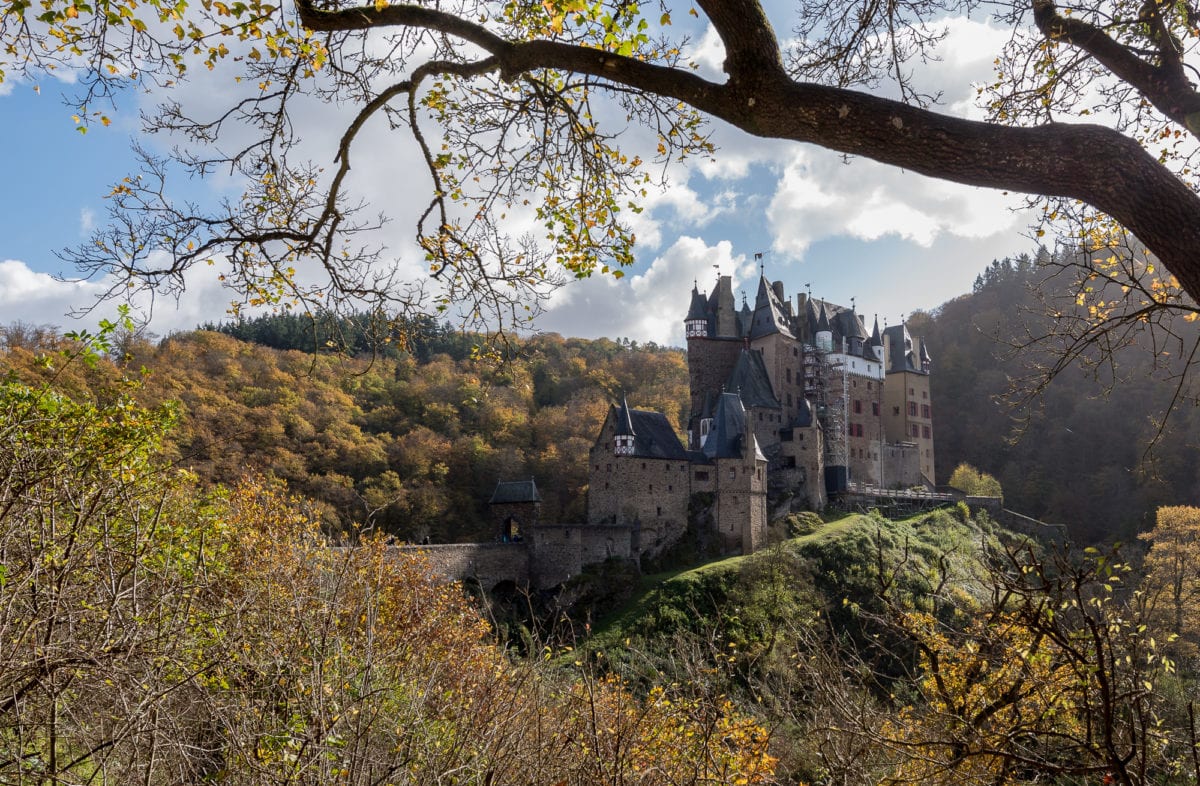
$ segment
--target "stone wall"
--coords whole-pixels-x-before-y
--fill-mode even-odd
[[[628,526],[580,524],[544,524],[532,529],[531,580],[534,587],[549,588],[563,583],[589,565],[599,563],[611,558],[637,559],[637,531]]]
[[[918,444],[910,442],[889,443],[883,447],[884,462],[882,483],[879,484],[884,488],[910,488],[922,485],[921,468]]]
[[[732,338],[721,339],[715,338],[689,338],[688,343],[688,366],[691,397],[691,415],[698,415],[703,407],[705,391],[720,392],[732,373],[744,344],[743,340]],[[694,428],[695,424],[689,422],[689,428]],[[687,445],[694,449],[696,445]]]
[[[499,583],[509,581],[521,585],[530,582],[530,550],[527,543],[473,543],[469,544],[444,544],[396,547],[400,551],[420,553],[426,557],[434,574],[450,580],[476,580],[484,590],[491,590]]]
[[[619,525],[640,530],[640,552],[650,557],[656,556],[680,538],[687,527],[688,503],[691,491],[689,462],[679,459],[673,460],[620,456],[613,454],[611,428],[606,428],[589,456],[588,522],[590,526]]]

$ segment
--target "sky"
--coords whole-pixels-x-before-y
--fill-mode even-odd
[[[977,274],[994,259],[1032,251],[1031,219],[1016,196],[951,184],[797,143],[757,139],[718,123],[712,129],[717,155],[673,170],[666,190],[651,193],[637,222],[636,262],[620,281],[604,275],[568,284],[554,293],[533,329],[589,338],[604,336],[671,345],[683,344],[682,322],[693,285],[710,292],[718,274],[734,276],[735,293],[745,292],[753,305],[760,262],[770,280],[782,280],[789,296],[802,291],[846,306],[853,302],[862,315],[894,325],[916,309],[930,309],[969,290]],[[159,150],[171,142],[143,137],[138,114],[161,98],[153,95],[127,95],[111,114],[111,126],[93,125],[86,134],[78,133],[63,98],[72,86],[48,77],[36,83],[12,81],[0,84],[0,144],[5,151],[6,203],[0,214],[0,325],[16,321],[86,328],[115,313],[116,301],[96,301],[108,288],[104,279],[74,280],[80,274],[60,261],[55,251],[81,242],[106,219],[105,193],[136,166],[129,147],[135,141]],[[986,20],[952,18],[939,61],[917,66],[919,83],[929,92],[943,92],[943,110],[978,118],[974,86],[992,77],[993,61],[1008,32]],[[372,203],[404,208],[419,204],[426,184],[413,182],[411,159],[380,124],[365,131],[354,184]],[[219,271],[207,267],[190,276],[183,297],[135,301],[135,310],[158,336],[225,318],[231,296],[216,279]],[[176,91],[182,104],[218,106],[227,94],[214,71]],[[703,75],[717,79],[723,52],[711,30],[698,30],[691,55]],[[410,221],[397,220],[387,231],[403,275],[418,275]],[[203,201],[226,195],[229,183],[192,181],[175,184],[172,196]],[[337,123],[321,122],[314,106],[312,137],[331,139]]]

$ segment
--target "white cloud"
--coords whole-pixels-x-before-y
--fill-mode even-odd
[[[65,280],[31,269],[24,261],[8,259],[0,261],[0,313],[5,323],[18,322],[53,325],[68,330],[83,328],[94,329],[101,319],[114,319],[122,302],[119,298],[105,298],[115,280],[109,277],[95,280]],[[233,296],[219,281],[220,267],[205,267],[188,272],[186,289],[178,299],[164,295],[152,296],[148,293],[137,293],[129,303],[135,321],[146,324],[151,331],[163,335],[173,331],[193,329],[203,322],[220,321],[225,318]]]
[[[774,236],[774,250],[790,257],[801,257],[813,241],[840,235],[871,241],[890,235],[927,247],[942,233],[969,238],[980,238],[1002,233],[1013,233],[1026,219],[1010,209],[1020,204],[1019,198],[997,191],[973,188],[926,177],[860,158],[845,164],[836,153],[808,148],[797,148],[788,162],[767,212]]]
[[[624,337],[667,345],[681,345],[683,341],[683,320],[688,304],[688,295],[694,282],[700,282],[701,289],[710,288],[718,269],[721,274],[733,276],[735,285],[752,274],[753,266],[748,264],[744,256],[734,256],[730,242],[722,241],[712,246],[697,238],[684,236],[679,238],[642,273],[618,280],[607,276],[597,276],[584,281],[572,282],[557,292],[537,324],[538,329],[583,337]]]
[[[93,231],[95,227],[95,213],[91,208],[83,207],[80,212],[80,230],[81,234],[87,234]]]

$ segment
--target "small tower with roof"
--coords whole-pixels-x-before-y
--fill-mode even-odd
[[[698,286],[694,283],[689,311],[685,319],[685,335],[687,339],[706,337],[708,333],[707,301],[704,295],[698,291]]]
[[[623,394],[621,405],[618,411],[613,446],[614,454],[620,456],[634,456],[635,449],[636,435],[627,401]]]

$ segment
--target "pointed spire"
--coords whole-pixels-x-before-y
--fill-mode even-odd
[[[623,394],[620,408],[618,409],[615,436],[636,436],[633,426],[630,412],[625,395]]]
[[[883,343],[879,326],[878,315],[876,314],[874,318],[874,327],[870,338],[871,346],[882,346]]]
[[[819,308],[819,315],[817,323],[817,332],[832,332],[828,316],[823,301]]]

